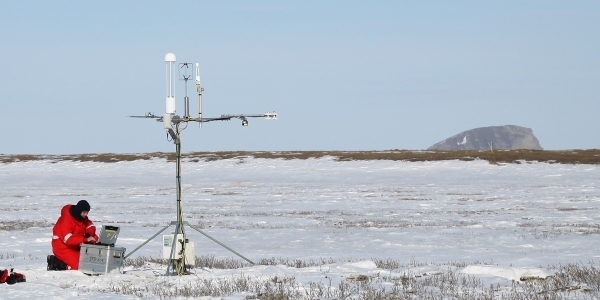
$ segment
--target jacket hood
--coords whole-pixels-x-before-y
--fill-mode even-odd
[[[69,212],[70,208],[71,208],[72,204],[68,204],[64,206],[61,210],[61,215],[62,217],[66,217],[67,216],[72,217]]]
[[[61,215],[62,217],[66,217],[74,219],[76,221],[81,222],[85,221],[86,218],[87,220],[87,217],[84,218],[80,216],[81,212],[76,209],[78,207],[71,204],[69,204],[64,206],[61,210]]]

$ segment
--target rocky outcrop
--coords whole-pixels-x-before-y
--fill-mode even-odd
[[[539,143],[538,139],[534,135],[531,129],[519,126],[510,125],[504,126],[495,126],[478,128],[462,132],[456,135],[446,139],[431,146],[426,150],[495,150],[528,149],[539,150],[543,150]]]

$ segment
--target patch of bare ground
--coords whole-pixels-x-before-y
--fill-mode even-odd
[[[246,295],[245,299],[363,299],[367,300],[402,299],[558,299],[598,299],[600,292],[600,270],[594,262],[586,263],[568,263],[564,265],[550,265],[546,267],[554,274],[547,277],[522,277],[518,280],[504,280],[490,285],[478,277],[462,273],[460,269],[468,265],[487,265],[494,266],[493,262],[469,262],[457,261],[438,264],[424,263],[413,260],[409,262],[392,259],[371,259],[381,271],[367,274],[345,274],[339,277],[329,272],[329,265],[344,262],[328,258],[313,259],[307,260],[283,258],[264,258],[259,261],[258,265],[283,265],[294,268],[317,268],[323,275],[324,279],[318,282],[298,280],[293,276],[279,275],[273,277],[238,275],[224,277],[210,276],[187,282],[177,282],[164,280],[148,282],[144,285],[123,281],[110,282],[109,288],[89,288],[90,291],[131,295],[141,298],[158,298],[162,299],[181,298],[218,297]],[[251,266],[234,258],[217,258],[213,256],[196,257],[195,268],[212,269],[240,269]],[[166,260],[144,257],[140,257],[125,261],[125,266],[140,268],[154,264],[165,266]],[[421,267],[437,267],[428,272],[416,271]]]
[[[522,163],[539,162],[569,164],[600,164],[600,149],[590,149],[588,150],[566,150],[556,151],[534,150],[513,150],[479,151],[468,150],[452,151],[425,151],[403,150],[371,151],[288,151],[266,152],[233,151],[213,152],[191,152],[183,154],[183,159],[191,161],[211,161],[227,159],[236,159],[242,160],[250,157],[268,159],[306,159],[328,157],[334,157],[337,161],[374,160],[409,161],[413,162],[453,160],[470,161],[478,159],[487,161],[493,164],[508,163]],[[175,161],[175,153],[155,152],[153,153],[121,154],[111,153],[93,154],[59,155],[30,155],[26,154],[14,155],[0,155],[0,163],[7,163],[46,160],[54,162],[68,161],[87,162],[101,162],[108,163],[126,161],[157,159],[164,159],[168,161]]]
[[[31,228],[44,228],[51,227],[53,223],[43,220],[39,221],[35,220],[0,220],[0,231],[20,231],[25,230]]]

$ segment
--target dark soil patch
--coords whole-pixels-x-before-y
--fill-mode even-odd
[[[570,164],[600,164],[600,149],[590,150],[567,150],[557,151],[535,150],[508,150],[486,151],[461,150],[453,151],[423,151],[401,150],[377,151],[288,151],[266,152],[230,151],[216,152],[195,152],[185,153],[181,156],[186,160],[197,161],[210,161],[228,159],[238,159],[242,162],[244,158],[251,157],[269,159],[299,159],[320,158],[328,156],[333,157],[339,161],[366,160],[378,160],[409,161],[413,162],[424,161],[458,160],[469,161],[477,159],[486,160],[492,164],[505,163],[517,163],[540,162]],[[175,153],[155,152],[153,153],[125,154],[106,153],[100,154],[54,155],[0,155],[0,163],[7,163],[42,160],[48,160],[54,162],[66,161],[95,162],[103,162],[108,163],[124,161],[147,160],[155,158],[170,161],[175,161]]]

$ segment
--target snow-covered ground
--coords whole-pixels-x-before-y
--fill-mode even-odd
[[[124,299],[137,297],[113,292],[126,287],[146,288],[151,285],[186,286],[203,279],[220,278],[294,278],[296,284],[305,287],[318,283],[337,287],[340,282],[365,275],[370,278],[435,275],[449,270],[499,287],[496,292],[508,291],[522,277],[545,277],[554,273],[558,264],[598,262],[600,255],[600,188],[600,167],[593,165],[573,165],[534,163],[492,165],[485,161],[442,161],[420,162],[380,161],[336,161],[332,158],[296,160],[242,158],[213,161],[183,161],[183,195],[185,219],[255,262],[270,258],[305,261],[327,259],[333,263],[301,268],[279,265],[259,265],[233,269],[196,268],[193,275],[178,277],[158,276],[165,271],[160,265],[148,264],[143,267],[126,267],[124,273],[90,277],[77,271],[46,272],[46,255],[51,253],[51,229],[63,205],[87,198],[92,207],[89,217],[98,225],[117,225],[121,227],[118,245],[131,251],[175,218],[175,164],[162,159],[109,163],[62,161],[35,161],[0,164],[0,269],[13,267],[27,276],[27,283],[0,286],[0,298],[46,299]],[[188,227],[187,236],[195,242],[196,256],[213,255],[218,258],[238,257]],[[161,237],[157,237],[130,257],[161,257]],[[245,299],[257,294],[238,292],[221,298]],[[393,268],[378,268],[378,264],[388,260],[399,264]],[[391,288],[393,283],[381,279],[381,286]],[[142,294],[151,298],[161,295]]]

